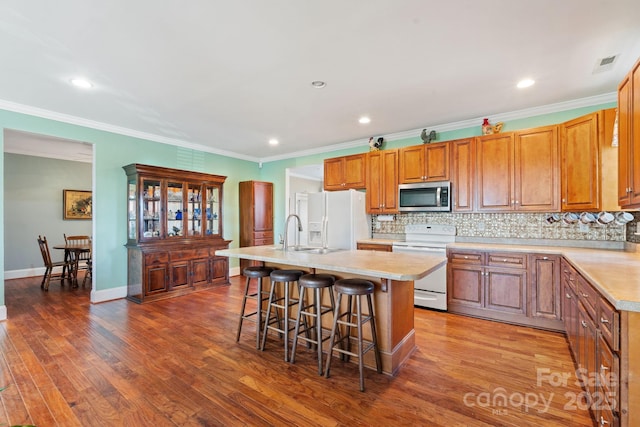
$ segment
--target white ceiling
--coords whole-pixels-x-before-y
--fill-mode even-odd
[[[513,112],[532,113],[545,106],[615,98],[616,86],[640,55],[640,1],[636,0],[322,0],[245,0],[231,1],[209,0],[169,1],[3,0],[0,4],[0,108],[11,110],[257,161],[266,161],[366,142],[370,136],[383,136],[425,128],[440,130],[457,122],[481,123],[481,118],[515,117]],[[71,78],[81,75],[95,83],[92,90],[80,90],[68,84]],[[600,58],[619,55],[609,71],[593,72]],[[534,87],[516,90],[515,83],[526,76],[536,80]],[[313,80],[325,80],[328,86],[321,90],[310,87]],[[356,120],[362,115],[371,116],[372,123],[361,126]],[[267,145],[270,137],[281,140],[277,147]]]

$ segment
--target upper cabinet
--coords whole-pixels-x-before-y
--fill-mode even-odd
[[[449,180],[449,167],[450,145],[447,141],[442,143],[426,144],[406,147],[399,150],[400,158],[400,183],[410,183],[430,181],[440,181]]]
[[[617,170],[616,160],[609,155],[614,152],[611,146],[615,116],[615,110],[612,109],[591,113],[564,123],[560,126],[561,168],[561,207],[563,211],[574,211],[615,210],[618,202],[609,200],[609,189],[617,188],[616,177],[613,171]],[[603,197],[602,187],[607,189]]]
[[[124,167],[128,182],[128,244],[151,242],[176,242],[188,239],[221,238],[222,234],[222,186],[227,177],[138,164],[132,164]]]
[[[359,154],[327,159],[324,162],[324,189],[328,191],[355,189],[364,189],[366,186],[366,164],[367,154]]]
[[[474,210],[475,184],[475,164],[476,160],[475,147],[475,138],[468,138],[459,140],[451,141],[451,177],[452,209],[456,212],[469,212]]]
[[[559,211],[558,133],[557,126],[547,126],[509,133],[489,135],[477,138],[477,169],[478,181],[477,190],[478,202],[477,211]]]
[[[368,154],[367,167],[367,184],[366,189],[367,213],[377,214],[394,213],[398,213],[398,153],[398,149],[371,152]]]
[[[618,178],[618,200],[621,208],[640,208],[640,59],[618,86],[618,139],[619,143],[618,158],[619,167]]]

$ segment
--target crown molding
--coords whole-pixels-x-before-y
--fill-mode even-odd
[[[69,115],[0,99],[0,109],[29,115],[127,136],[200,151],[257,163],[264,163],[300,157],[320,154],[358,147],[365,147],[368,143],[368,139],[364,138],[330,145],[308,150],[293,152],[281,155],[262,158],[243,155],[229,151],[216,149],[203,145],[166,137]],[[505,121],[525,118],[617,101],[617,92],[610,92],[605,94],[568,101],[503,113],[489,114],[493,121]],[[463,129],[475,126],[482,121],[483,116],[456,122],[428,125],[420,128],[383,135],[387,141],[400,140],[418,136],[423,128],[427,128],[441,132]]]

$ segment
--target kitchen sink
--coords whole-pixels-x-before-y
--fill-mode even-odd
[[[339,251],[342,249],[323,248],[313,247],[298,245],[296,246],[289,246],[287,249],[288,252],[303,252],[313,254],[325,254]],[[276,250],[283,250],[282,245],[275,245],[270,248]]]

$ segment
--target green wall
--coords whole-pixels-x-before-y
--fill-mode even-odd
[[[132,163],[139,163],[198,171],[228,176],[224,189],[224,214],[223,237],[234,241],[231,246],[237,246],[238,237],[238,181],[258,179],[274,182],[274,211],[275,235],[282,233],[285,211],[285,168],[321,163],[326,158],[369,151],[367,145],[328,153],[265,163],[261,167],[256,163],[208,153],[193,152],[194,161],[191,168],[185,161],[185,149],[165,144],[18,113],[0,110],[0,131],[11,129],[90,143],[94,145],[94,225],[95,253],[94,290],[98,291],[126,286],[126,252],[124,245],[126,238],[126,181],[122,166]],[[514,130],[559,123],[599,109],[614,107],[616,103],[612,103],[511,121],[505,124],[504,131]],[[438,141],[442,141],[480,135],[480,123],[466,129],[444,132],[438,135]],[[392,148],[420,144],[421,139],[417,136],[397,141],[389,141],[384,148]],[[3,180],[0,216],[4,222],[4,184]],[[0,306],[4,306],[4,281],[0,286]],[[4,243],[2,243],[0,258],[1,267],[4,272]],[[0,146],[4,147],[3,132],[0,132]],[[0,229],[1,237],[0,241],[4,242],[4,230]],[[238,265],[233,259],[231,266]]]

